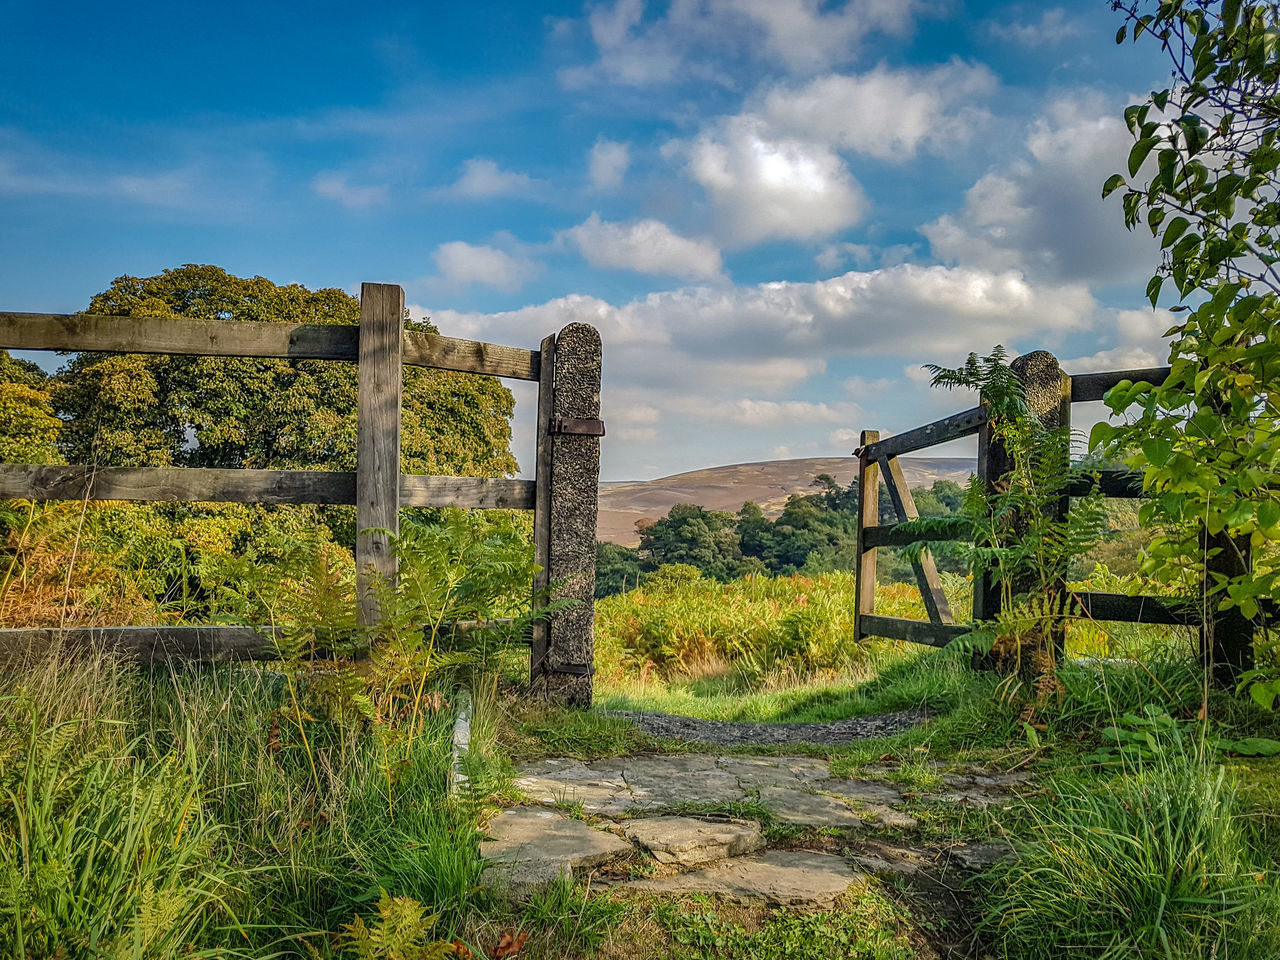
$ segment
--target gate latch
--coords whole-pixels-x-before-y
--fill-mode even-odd
[[[603,420],[599,419],[562,417],[551,418],[549,425],[549,433],[553,435],[577,435],[601,437],[605,435],[605,426]]]

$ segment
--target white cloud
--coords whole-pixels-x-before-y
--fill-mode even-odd
[[[524,173],[502,170],[494,160],[481,157],[475,157],[466,161],[459,179],[449,187],[447,192],[459,197],[482,199],[504,196],[527,196],[544,185]]]
[[[723,120],[716,128],[702,133],[690,143],[668,145],[668,155],[686,152],[688,174],[706,190],[718,215],[718,229],[726,245],[744,247],[769,238],[810,239],[825,236],[860,222],[868,206],[861,188],[832,148],[811,141],[777,136],[763,119],[748,113]]]
[[[1032,124],[1025,141],[1026,153],[1002,169],[983,175],[968,192],[963,209],[940,217],[922,228],[936,257],[948,263],[977,266],[992,270],[1016,269],[1057,282],[1134,282],[1150,274],[1159,261],[1158,246],[1144,231],[1127,232],[1117,197],[1103,201],[1100,190],[1107,177],[1123,166],[1132,140],[1121,119],[1121,107],[1083,93],[1057,101]]]
[[[860,444],[861,440],[860,430],[848,428],[840,428],[831,432],[828,436],[828,441],[832,446],[856,445]]]
[[[869,35],[901,36],[910,32],[917,17],[946,5],[938,0],[848,0],[838,6],[818,0],[670,0],[664,15],[646,21],[644,0],[618,0],[593,6],[586,22],[597,53],[596,63],[560,71],[561,83],[574,89],[604,82],[636,87],[675,82],[709,81],[730,85],[725,72],[733,70],[758,77],[761,67],[793,73],[816,72],[856,58]]]
[[[593,146],[589,156],[589,176],[593,187],[598,190],[615,190],[621,185],[630,164],[630,149],[628,144],[599,138]]]
[[[884,382],[906,366],[910,377],[924,361],[957,364],[973,349],[1003,342],[1011,351],[1060,343],[1067,334],[1096,329],[1130,329],[1142,336],[1139,320],[1100,310],[1085,285],[1036,282],[1017,271],[906,264],[850,273],[817,282],[705,286],[658,292],[617,304],[581,293],[498,313],[466,313],[445,309],[427,310],[444,334],[530,347],[570,322],[588,322],[600,330],[604,347],[603,417],[611,424],[609,436],[622,442],[606,448],[608,474],[633,476],[657,463],[670,472],[702,463],[747,461],[781,442],[793,447],[824,440],[834,430],[871,426],[902,429],[931,418],[931,405],[941,414],[966,406],[965,398],[912,386],[908,403]],[[863,377],[851,376],[850,364],[861,364]],[[820,381],[824,393],[811,395]]]
[[[955,61],[928,69],[893,69],[882,64],[867,73],[855,75],[827,75],[800,86],[777,86],[767,94],[761,111],[773,129],[896,163],[911,160],[922,148],[937,152],[966,141],[990,119],[988,112],[973,102],[992,93],[998,84],[994,74],[984,66]]]
[[[588,263],[595,267],[625,269],[647,274],[673,276],[694,279],[712,279],[719,276],[722,264],[719,250],[711,243],[679,236],[665,224],[655,220],[642,220],[625,223],[605,222],[594,212],[586,221],[566,231],[565,235],[575,243]]]
[[[1054,45],[1068,38],[1078,36],[1084,33],[1083,25],[1077,21],[1067,21],[1065,9],[1059,7],[1045,10],[1038,21],[1028,22],[1023,21],[1007,22],[992,21],[989,25],[989,32],[997,39],[1010,41],[1021,46],[1031,48]]]
[[[348,183],[346,177],[337,173],[320,173],[313,178],[311,185],[313,192],[323,198],[333,200],[350,209],[363,209],[383,203],[388,199],[388,188],[384,185],[375,185],[361,186]]]
[[[539,273],[539,266],[527,258],[512,255],[491,246],[473,245],[459,241],[441,244],[432,255],[438,271],[437,283],[454,290],[459,290],[473,284],[489,286],[504,292],[514,292]]]

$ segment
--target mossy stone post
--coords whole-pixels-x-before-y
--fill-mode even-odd
[[[1025,400],[1030,413],[1048,430],[1071,429],[1071,378],[1064,374],[1056,357],[1048,351],[1036,350],[1018,357],[1010,363],[1010,369],[1022,385]],[[1013,468],[1012,456],[996,438],[989,423],[981,428],[978,435],[978,476],[990,495],[1000,489],[1002,480]],[[990,575],[985,575],[974,585],[973,616],[975,620],[990,620],[995,618],[1001,606],[1001,588]],[[1052,508],[1055,520],[1065,520],[1070,506],[1070,497],[1065,495]],[[1055,656],[1061,654],[1062,636],[1056,630],[1052,645]],[[1026,592],[1032,584],[1014,582],[1011,586],[1013,593]],[[1059,466],[1064,476],[1069,468],[1067,457]],[[1065,571],[1062,571],[1061,586],[1065,590]]]
[[[547,506],[545,536],[546,571],[542,579],[556,585],[552,599],[569,599],[577,602],[556,614],[535,633],[532,655],[532,681],[535,694],[557,703],[578,707],[591,706],[594,653],[595,530],[597,521],[601,426],[599,422],[602,355],[600,335],[591,325],[576,323],[566,326],[556,337],[554,350],[544,350],[543,357],[554,357],[554,386],[550,402],[551,421],[539,424],[539,445],[548,455],[540,458],[538,502]]]

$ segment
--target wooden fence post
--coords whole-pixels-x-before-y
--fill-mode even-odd
[[[535,564],[539,568],[534,575],[533,590],[533,603],[535,612],[545,607],[550,578],[551,494],[552,441],[550,431],[551,422],[554,415],[555,349],[556,340],[554,333],[545,338],[541,343],[537,405],[534,527],[533,535]],[[531,683],[537,684],[542,676],[542,670],[548,647],[549,623],[542,618],[533,623],[531,643]]]
[[[358,359],[356,507],[356,533],[355,558],[361,623],[369,625],[377,622],[381,613],[370,587],[375,578],[393,582],[397,571],[391,540],[398,531],[400,483],[400,450],[404,292],[399,285],[364,283],[361,289],[361,311]]]
[[[858,474],[859,494],[856,545],[854,639],[859,642],[864,636],[863,616],[874,615],[874,607],[876,580],[876,555],[873,547],[868,547],[865,542],[865,528],[878,526],[879,506],[879,463],[867,455],[866,446],[880,439],[879,431],[865,429],[861,433],[858,454]]]
[[[1237,606],[1223,612],[1217,609],[1217,603],[1222,593],[1216,586],[1214,574],[1235,578],[1247,575],[1252,568],[1250,537],[1229,537],[1225,531],[1212,536],[1202,529],[1201,542],[1206,552],[1216,551],[1206,558],[1202,588],[1205,606],[1200,634],[1202,662],[1211,669],[1214,679],[1221,685],[1234,687],[1243,673],[1254,666],[1254,643],[1255,624],[1243,615]]]
[[[539,424],[540,437],[545,430],[550,448],[549,485],[544,474],[538,475],[538,500],[543,503],[544,483],[549,495],[546,569],[549,581],[563,584],[555,591],[555,599],[572,599],[578,603],[552,616],[544,633],[545,649],[539,658],[536,643],[532,663],[534,689],[551,701],[578,707],[590,707],[592,696],[596,524],[597,520],[601,425],[600,420],[601,342],[596,328],[576,322],[565,327],[556,338],[554,348],[554,388],[550,421]]]

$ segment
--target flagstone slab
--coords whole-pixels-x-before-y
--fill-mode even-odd
[[[814,909],[828,907],[855,884],[865,882],[866,876],[842,857],[816,852],[773,850],[758,857],[724,860],[707,867],[676,875],[628,882],[622,887],[658,894],[701,894],[746,904],[762,903],[772,906]]]
[[[566,863],[572,868],[590,868],[631,854],[633,849],[630,843],[614,834],[550,810],[531,807],[518,807],[502,811],[489,823],[488,832],[491,839],[480,843],[480,854],[483,859],[499,863],[540,861],[554,863]]]
[[[656,817],[630,821],[624,825],[628,838],[646,850],[660,863],[694,866],[713,861],[746,855],[764,848],[765,841],[758,824],[745,821],[708,821],[685,817]]]
[[[839,800],[824,795],[807,792],[801,789],[778,787],[767,787],[759,790],[759,800],[776,818],[796,825],[818,827],[857,828],[863,826],[863,821],[845,804]]]

